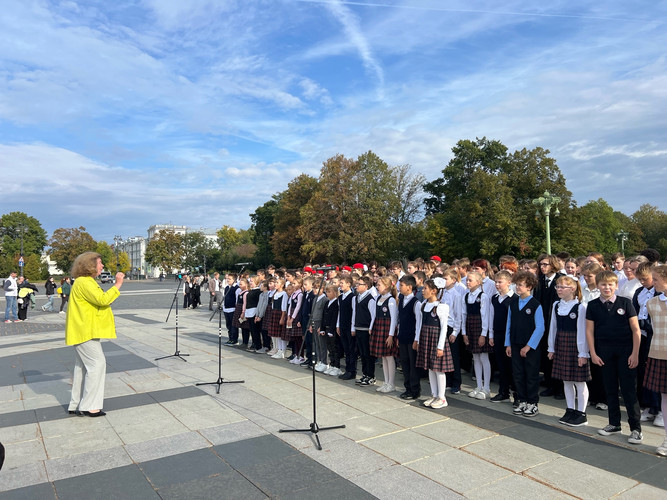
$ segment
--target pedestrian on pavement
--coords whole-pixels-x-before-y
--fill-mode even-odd
[[[105,292],[100,287],[96,280],[104,268],[100,254],[93,252],[85,252],[75,259],[71,273],[75,280],[71,290],[69,310],[66,319],[66,344],[75,346],[76,354],[71,397],[68,410],[70,414],[85,415],[92,417],[105,416],[103,408],[106,361],[100,339],[116,338],[115,326],[111,303],[120,295],[120,291],[125,275],[119,271],[116,275],[114,286]]]
[[[47,298],[47,303],[42,306],[42,310],[45,312],[55,312],[54,305],[54,300],[56,292],[57,286],[52,276],[50,276],[45,283],[45,291]]]
[[[71,290],[71,285],[69,277],[65,277],[61,282],[61,304],[59,314],[65,314],[65,307],[68,301]]]
[[[18,285],[17,284],[17,271],[12,271],[9,277],[4,280],[3,288],[5,295],[6,302],[5,319],[5,323],[10,323],[13,321],[18,321],[17,306]]]
[[[17,297],[18,311],[18,322],[25,321],[27,320],[27,311],[32,301],[32,297],[38,290],[36,286],[28,282],[28,281],[24,276],[20,276],[17,281],[18,293]]]

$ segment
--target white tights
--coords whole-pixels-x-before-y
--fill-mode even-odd
[[[662,405],[661,408],[666,409],[667,409],[667,393],[662,393],[661,396],[661,401]],[[667,437],[667,419],[665,419],[665,423],[664,426],[666,435]]]
[[[429,369],[429,380],[431,391],[432,397],[437,397],[443,400],[445,399],[446,379],[446,374],[442,372],[437,372]]]
[[[473,355],[474,368],[477,386],[477,390],[482,389],[487,392],[490,392],[491,366],[488,353],[481,353]]]
[[[394,387],[395,383],[395,373],[396,367],[395,358],[392,356],[388,357],[382,357],[382,363],[384,379],[385,383]]]
[[[589,391],[586,382],[582,382],[564,381],[564,390],[567,408],[577,409],[577,410],[585,414],[589,396]],[[575,405],[575,398],[576,400],[576,408]]]
[[[278,344],[279,351],[280,350],[285,351],[287,347],[288,343],[287,341],[277,338]]]

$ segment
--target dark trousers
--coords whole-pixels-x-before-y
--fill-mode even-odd
[[[234,312],[224,312],[226,328],[228,332],[228,337],[230,341],[237,342],[239,335],[238,328],[232,326]]]
[[[500,394],[509,396],[511,385],[513,385],[512,366],[512,359],[506,355],[506,349],[504,345],[504,335],[494,338],[494,345],[493,349],[496,362],[499,373],[499,388],[498,393]]]
[[[329,359],[329,366],[340,368],[340,338],[334,332],[332,336],[326,335],[326,342]]]
[[[252,345],[254,349],[259,349],[262,347],[261,326],[261,322],[255,322],[256,317],[251,317],[253,318],[248,318],[250,329],[250,333],[252,341]]]
[[[271,348],[271,338],[267,329],[262,329],[261,332],[262,343],[262,347],[264,347],[270,350]]]
[[[539,403],[539,382],[540,360],[541,353],[539,346],[537,350],[530,349],[525,358],[520,355],[520,350],[526,346],[519,344],[512,344],[511,348],[512,372],[519,402],[525,402],[535,404]]]
[[[241,329],[242,339],[242,343],[246,345],[247,345],[250,339],[250,329],[248,328],[243,328]],[[243,324],[244,326],[249,324],[247,319]]]
[[[357,346],[357,342],[355,337],[351,335],[350,329],[343,330],[341,327],[340,334],[340,338],[345,358],[345,371],[356,375]]]
[[[587,382],[589,390],[589,401],[593,403],[606,403],[606,395],[603,382],[602,370],[600,366],[590,363],[591,376],[591,380]]]
[[[644,388],[643,384],[646,368],[651,340],[652,334],[648,336],[642,336],[641,339],[639,354],[639,363],[637,369],[637,392],[640,408],[650,408],[652,414],[657,414],[661,409],[661,394]]]
[[[449,344],[454,367],[454,371],[447,374],[447,385],[451,387],[454,390],[460,390],[462,380],[461,379],[461,351],[467,351],[461,348],[462,336],[458,335],[453,343]],[[454,330],[449,326],[447,332],[448,338]]]
[[[184,309],[188,308],[191,304],[191,295],[189,294],[184,294],[183,305],[183,309]]]
[[[313,357],[313,334],[309,331],[306,330],[304,334],[304,353],[306,360],[310,363]]]
[[[370,351],[370,334],[369,330],[356,330],[356,340],[358,352],[361,359],[362,371],[363,375],[373,378],[375,378],[375,357],[371,356]]]
[[[628,415],[628,421],[631,430],[641,430],[640,417],[640,409],[638,404],[636,387],[637,369],[629,369],[628,364],[628,359],[632,352],[632,345],[599,345],[596,341],[596,353],[604,363],[602,370],[603,382],[607,398],[609,425],[620,426],[621,422],[621,415],[618,391],[619,384]]]
[[[421,389],[420,378],[420,374],[416,366],[417,351],[413,350],[413,342],[405,343],[401,343],[399,340],[399,356],[402,368],[404,380],[404,386],[407,392],[415,396],[420,395]]]

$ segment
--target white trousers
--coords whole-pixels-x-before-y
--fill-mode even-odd
[[[69,411],[78,410],[82,411],[99,410],[103,409],[104,391],[106,368],[106,362],[101,343],[99,339],[93,339],[75,346],[76,356],[73,377],[73,381]]]

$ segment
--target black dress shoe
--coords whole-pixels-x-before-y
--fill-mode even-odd
[[[70,415],[83,416],[83,413],[78,410],[68,410],[68,414]]]
[[[105,416],[106,414],[104,411],[100,410],[97,412],[82,411],[83,415],[85,415],[89,417],[98,417]]]
[[[409,398],[411,395],[412,394],[407,391],[401,393],[399,397],[404,400]]]
[[[539,396],[543,397],[547,397],[555,395],[553,389],[549,388],[539,393]]]
[[[339,379],[344,380],[348,380],[355,379],[357,375],[350,372],[346,372],[338,377],[340,378]]]

